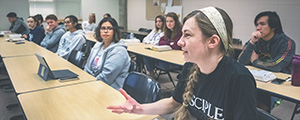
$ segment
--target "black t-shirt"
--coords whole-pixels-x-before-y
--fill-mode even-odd
[[[195,85],[193,95],[191,100],[189,103],[189,110],[192,116],[202,120],[211,118],[216,119],[236,120],[249,119],[253,120],[257,119],[256,98],[256,83],[253,77],[249,71],[245,67],[228,57],[224,57],[219,63],[216,69],[212,73],[208,74],[204,74],[202,73],[198,74],[198,81]],[[183,95],[190,72],[190,68],[192,67],[193,63],[186,63],[181,74],[180,79],[173,93],[173,97],[176,102],[183,103]]]

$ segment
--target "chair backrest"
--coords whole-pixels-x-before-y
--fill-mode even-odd
[[[82,69],[83,69],[85,63],[88,58],[92,45],[86,43],[84,44],[83,45],[80,51],[76,50],[73,50],[70,55],[68,61],[69,61],[78,67]]]
[[[277,118],[269,113],[259,108],[257,108],[257,112],[258,118],[260,120],[279,120],[281,119]]]
[[[150,103],[158,100],[159,99],[160,87],[158,83],[151,78],[146,75],[142,73],[136,72],[130,72],[126,79],[125,80],[124,84],[123,89],[138,102],[142,104],[143,103]]]
[[[233,38],[232,43],[232,44],[241,45],[242,45],[242,40],[241,40],[237,38]]]
[[[135,61],[131,60],[130,63],[130,67],[128,72],[135,71],[137,71],[137,66]]]
[[[151,29],[143,28],[139,28],[138,31],[141,32],[145,32],[149,33],[153,30]]]

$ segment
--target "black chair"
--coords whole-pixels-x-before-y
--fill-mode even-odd
[[[173,79],[172,78],[172,77],[170,73],[171,72],[179,74],[181,71],[182,69],[183,68],[178,66],[172,67],[172,64],[169,64],[170,68],[171,69],[168,69],[164,68],[159,65],[158,66],[159,62],[157,65],[155,65],[156,70],[154,71],[158,71],[158,74],[156,75],[158,75],[156,79],[159,80],[160,75],[162,75],[167,74],[174,87],[176,86]]]
[[[258,118],[260,120],[280,120],[280,119],[263,110],[259,108],[257,108],[257,112]]]
[[[89,56],[90,51],[92,47],[92,45],[85,43],[82,47],[82,49],[80,51],[76,50],[74,50],[71,52],[69,57],[68,60],[69,61],[78,67],[82,69],[83,69],[84,66]]]
[[[145,32],[149,33],[153,30],[151,29],[143,28],[139,28],[138,31],[141,32]]]
[[[299,114],[300,112],[300,103],[296,103],[293,113],[291,119],[292,120],[294,119],[295,114]]]
[[[241,40],[237,38],[233,38],[232,44],[238,45],[242,45],[242,40]]]
[[[243,51],[240,49],[233,49],[233,51],[230,56],[234,59],[237,60],[238,60],[238,58],[239,54]],[[232,44],[234,45],[238,45],[238,46],[242,45],[242,41],[241,40],[237,38],[233,38]]]
[[[138,102],[142,104],[143,103],[150,103],[158,100],[159,98],[160,91],[160,87],[158,83],[156,82],[150,77],[142,73],[136,72],[130,72],[126,79],[125,80],[123,88],[124,90]]]
[[[137,66],[135,61],[133,59],[132,61],[131,59],[130,64],[129,72],[136,71],[137,71]]]

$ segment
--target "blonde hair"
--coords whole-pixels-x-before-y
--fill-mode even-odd
[[[198,80],[197,76],[200,72],[200,71],[199,67],[195,64],[194,65],[190,72],[189,79],[186,86],[185,91],[183,95],[183,101],[182,105],[177,111],[175,115],[175,119],[178,120],[187,120],[192,119],[192,117],[188,109],[189,102],[191,101],[193,93],[194,93],[194,88],[196,84],[199,80]],[[196,10],[188,14],[184,19],[184,24],[186,20],[193,17],[197,22],[198,26],[202,32],[203,36],[201,37],[205,38],[210,37],[215,34],[215,35],[219,35],[216,29],[210,21],[205,15],[205,14],[200,11],[200,10]],[[227,42],[229,42],[227,44],[231,45],[232,37],[232,31],[233,27],[232,22],[230,18],[227,13],[223,10],[218,8],[216,8],[220,13],[222,16],[226,26],[227,32],[227,40],[222,40]],[[225,49],[222,41],[221,40],[221,44],[219,44],[219,48],[220,50],[224,55],[228,53],[230,51]]]
[[[197,77],[200,72],[199,67],[198,68],[197,64],[194,64],[190,72],[190,73],[187,84],[185,89],[185,93],[183,95],[183,100],[184,100],[182,105],[177,111],[175,115],[175,119],[178,120],[190,120],[192,117],[189,111],[188,110],[189,101],[190,101],[192,97],[194,90],[193,92],[196,83],[198,82],[198,78]]]

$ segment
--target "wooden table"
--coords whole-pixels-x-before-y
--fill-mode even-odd
[[[32,42],[25,41],[25,43],[23,44],[15,44],[14,42],[10,42],[0,43],[0,55],[3,57],[11,57],[20,56],[33,55],[38,51],[42,53],[46,53],[49,52],[49,51],[42,47]]]
[[[274,84],[270,82],[264,83],[266,82],[257,81],[257,88],[265,91],[270,93],[275,96],[278,97],[289,100],[290,101],[298,103],[300,102],[300,87],[298,86],[293,86],[291,85],[291,81],[287,81],[280,85]],[[273,73],[277,78],[285,80],[286,79],[292,75],[278,72],[273,72]],[[261,69],[251,66],[246,66],[248,69],[253,70],[261,70]]]
[[[48,53],[44,51],[40,52],[36,51],[43,56],[52,70],[55,70],[68,69],[75,73],[79,75],[79,79],[77,80],[65,82],[60,82],[57,80],[53,80],[45,81],[37,75],[39,64],[39,62],[35,55],[24,56],[3,58],[5,65],[13,85],[17,94],[24,93],[41,90],[57,87],[65,86],[67,85],[74,84],[91,81],[96,81],[96,78],[87,73],[69,62],[53,53],[49,51]]]
[[[85,35],[86,39],[92,42],[96,42],[94,43],[99,42],[94,38],[94,34],[96,33],[92,32],[86,32]]]
[[[157,117],[157,115],[144,115],[126,114],[128,113],[120,114],[116,114],[111,112],[111,110],[106,109],[107,106],[112,105],[119,105],[125,102],[125,98],[116,90],[110,87],[101,81],[94,81],[96,82],[91,82],[73,85],[52,89],[23,94],[18,95],[18,98],[25,114],[28,120],[78,120],[93,120],[97,119],[106,120],[149,120],[153,119]]]
[[[5,43],[6,43],[6,40],[5,39],[9,38],[7,37],[0,37],[0,44]]]
[[[185,62],[184,57],[181,50],[177,50],[165,51],[160,52],[152,50],[146,49],[144,48],[151,46],[146,44],[140,43],[133,43],[131,44],[127,44],[128,48],[127,49],[128,51],[142,56],[146,56],[149,57],[163,61],[173,64],[179,65],[183,66]]]

